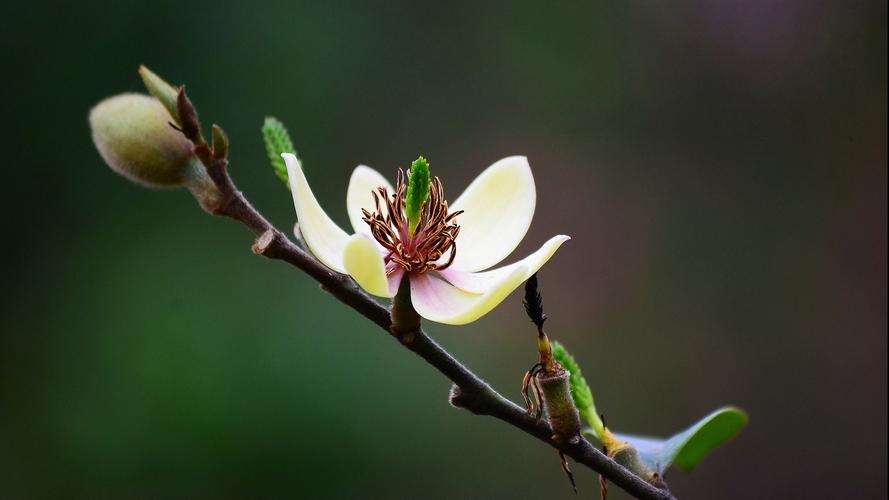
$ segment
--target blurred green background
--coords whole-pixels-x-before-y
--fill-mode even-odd
[[[508,154],[529,155],[540,200],[534,223],[516,256],[527,254],[554,233],[574,236],[540,273],[550,332],[578,357],[610,426],[623,432],[669,435],[724,403],[739,404],[752,415],[749,427],[690,474],[672,471],[666,479],[683,498],[885,498],[887,493],[887,22],[885,1],[728,0],[675,2],[493,3],[250,2],[79,2],[5,2],[2,13],[3,277],[0,346],[0,498],[574,498],[552,450],[507,426],[449,408],[445,379],[291,268],[250,254],[251,236],[234,222],[205,216],[185,191],[149,191],[129,183],[105,167],[91,142],[85,115],[105,95],[142,89],[136,70],[141,62],[176,83],[185,81],[205,120],[221,123],[232,138],[232,174],[243,190],[280,228],[295,222],[291,199],[267,166],[259,131],[264,116],[274,114],[288,125],[320,202],[345,226],[344,194],[351,168],[363,162],[389,174],[423,153],[453,199],[483,167]],[[490,315],[465,328],[429,325],[431,334],[501,391],[518,401],[521,375],[535,358],[533,333],[515,293]],[[575,465],[582,498],[598,496],[596,475]]]

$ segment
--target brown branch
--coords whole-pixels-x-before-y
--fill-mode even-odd
[[[263,217],[237,189],[227,171],[227,159],[214,158],[205,150],[196,152],[222,195],[223,203],[214,212],[240,221],[258,236],[252,248],[253,252],[271,259],[282,260],[303,271],[321,284],[322,288],[393,336],[406,348],[422,358],[454,383],[449,400],[456,407],[463,408],[475,414],[495,417],[535,437],[598,473],[637,498],[670,500],[674,498],[669,491],[657,488],[603,454],[584,438],[573,443],[553,440],[553,431],[544,419],[535,419],[523,409],[497,392],[440,346],[419,327],[413,332],[401,332],[393,328],[390,311],[357,286],[351,278],[330,270],[291,241]],[[196,150],[204,147],[197,143]]]

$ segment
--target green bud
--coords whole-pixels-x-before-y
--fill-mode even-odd
[[[428,198],[430,191],[430,185],[431,181],[429,164],[425,158],[421,156],[411,164],[410,175],[405,201],[405,213],[409,222],[409,231],[413,234],[417,227],[420,221],[422,208]]]
[[[168,187],[181,186],[185,181],[185,172],[192,157],[192,143],[179,132],[170,126],[171,116],[158,100],[142,94],[121,94],[103,100],[91,110],[89,117],[93,140],[100,154],[108,165],[116,172],[133,181],[152,187]]]
[[[220,126],[213,124],[212,127],[212,146],[213,156],[216,158],[227,158],[229,145],[228,137]]]
[[[178,88],[171,85],[142,64],[139,69],[139,73],[142,78],[144,84],[149,93],[159,100],[177,124],[181,124],[179,116],[177,103],[178,93]]]

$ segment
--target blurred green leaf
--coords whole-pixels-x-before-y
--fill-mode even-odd
[[[286,128],[282,122],[273,117],[266,117],[262,129],[262,133],[268,157],[272,167],[275,173],[288,189],[290,189],[286,166],[281,154],[286,152],[295,154],[293,144]]]
[[[709,414],[687,429],[667,439],[654,438],[620,434],[613,434],[606,429],[596,409],[592,393],[575,359],[560,342],[552,342],[553,354],[557,361],[570,372],[570,381],[572,397],[582,417],[592,427],[583,432],[589,437],[605,442],[615,438],[628,442],[638,451],[640,459],[644,465],[661,474],[673,464],[685,471],[690,471],[714,449],[734,437],[748,423],[748,416],[744,411],[734,407],[723,407]]]
[[[615,434],[618,438],[627,441],[636,448],[643,463],[651,469],[663,473],[672,463],[684,471],[690,471],[715,448],[737,435],[748,422],[748,416],[744,411],[733,407],[723,407],[709,414],[687,429],[667,439],[651,438],[631,435]]]

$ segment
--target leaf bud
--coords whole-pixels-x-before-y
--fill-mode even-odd
[[[170,114],[176,124],[180,123],[177,104],[179,89],[171,85],[159,76],[147,68],[143,64],[139,69],[139,73],[147,90],[152,95],[160,101]]]

